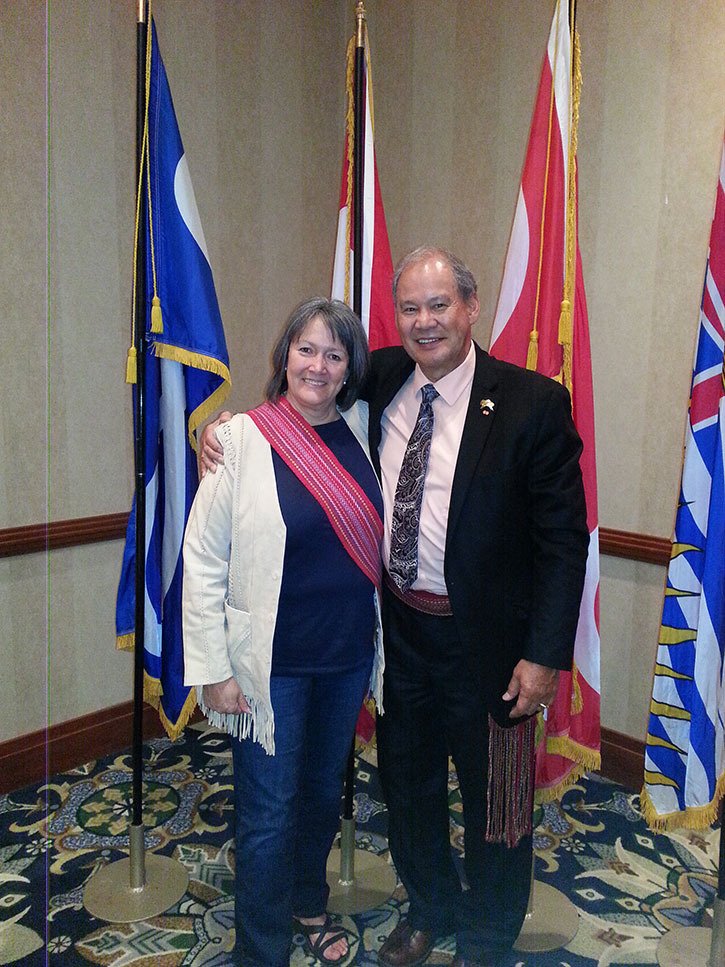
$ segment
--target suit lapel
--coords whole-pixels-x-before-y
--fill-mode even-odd
[[[455,529],[460,514],[475,470],[481,458],[487,439],[496,416],[496,406],[498,395],[498,380],[490,357],[476,345],[476,367],[453,480],[447,527],[447,541]],[[489,411],[484,413],[484,407]]]

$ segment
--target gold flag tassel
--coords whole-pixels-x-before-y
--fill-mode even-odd
[[[576,169],[577,137],[581,84],[580,48],[578,32],[575,32],[573,41],[571,128],[568,158],[568,178],[567,193],[565,267],[564,282],[558,332],[558,341],[562,348],[562,367],[560,381],[572,393],[573,315],[575,292],[577,249],[577,198]]]
[[[346,54],[346,86],[347,108],[346,114],[347,144],[346,219],[345,237],[347,241],[347,248],[345,257],[344,300],[347,304],[351,304],[350,267],[349,249],[351,245],[351,225],[353,190],[354,146],[354,93],[353,89],[354,67],[354,55],[356,39],[354,35],[349,41]]]
[[[136,295],[138,283],[137,271],[138,265],[138,249],[141,226],[141,198],[144,162],[148,163],[148,112],[150,89],[151,59],[151,49],[152,45],[151,32],[152,19],[151,12],[151,4],[149,0],[148,7],[148,21],[145,70],[145,112],[140,161],[137,183],[137,191],[135,217],[133,259],[132,310],[131,333],[131,345],[127,353],[126,370],[126,382],[132,384],[137,383],[137,359],[136,342],[138,321],[136,317]]]
[[[157,280],[155,258],[155,250],[153,224],[153,210],[151,193],[150,160],[150,151],[148,145],[148,139],[146,139],[146,150],[145,155],[147,179],[147,190],[148,196],[147,200],[148,212],[153,294],[151,306],[151,324],[150,329],[153,334],[163,334],[163,322],[161,305],[157,289]],[[148,101],[150,86],[150,71],[151,63],[150,56],[147,56],[147,87],[146,128],[148,124]]]

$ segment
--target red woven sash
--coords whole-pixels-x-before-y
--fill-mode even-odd
[[[340,463],[312,427],[288,402],[283,396],[277,403],[266,402],[247,413],[275,451],[321,506],[347,553],[364,574],[379,588],[381,583],[381,567],[380,548],[383,532],[383,526],[380,516],[362,488]]]

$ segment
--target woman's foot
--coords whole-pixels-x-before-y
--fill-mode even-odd
[[[316,917],[304,918],[296,916],[295,920],[304,937],[304,945],[307,951],[323,964],[335,964],[343,960],[349,952],[348,933],[345,929],[335,925],[328,913]]]

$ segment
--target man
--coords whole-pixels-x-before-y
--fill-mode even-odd
[[[579,461],[582,445],[572,422],[568,392],[552,380],[491,358],[472,342],[471,329],[480,313],[475,280],[465,265],[449,252],[431,247],[409,252],[396,267],[393,286],[397,326],[403,346],[375,351],[366,395],[370,404],[370,449],[381,479],[385,508],[383,625],[385,642],[384,715],[378,719],[378,760],[389,816],[389,843],[393,861],[410,899],[409,913],[382,945],[378,957],[384,967],[410,967],[425,961],[437,936],[456,932],[455,967],[496,964],[511,948],[523,924],[530,885],[534,717],[555,697],[559,669],[570,668],[585,572],[588,536]],[[464,889],[453,863],[449,839],[448,754],[456,767],[465,823]],[[215,459],[208,449],[204,456],[207,466]]]

